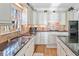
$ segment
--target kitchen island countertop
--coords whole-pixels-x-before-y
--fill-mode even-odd
[[[79,56],[79,43],[70,43],[69,41],[69,37],[67,36],[58,36],[58,39],[62,41],[73,53],[77,56]]]

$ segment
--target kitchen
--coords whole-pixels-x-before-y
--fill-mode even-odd
[[[77,3],[0,3],[0,56],[77,56],[79,55],[78,51],[79,53],[78,42],[78,29],[79,7],[78,9],[79,4]]]

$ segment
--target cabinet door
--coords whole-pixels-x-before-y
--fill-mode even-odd
[[[26,46],[25,56],[32,56],[34,51],[34,41],[33,39],[27,47]]]
[[[36,44],[40,44],[40,33],[38,32],[36,36],[35,43]]]
[[[66,22],[66,12],[61,12],[60,15],[60,24],[63,25],[67,25],[65,24]]]
[[[15,55],[18,56],[24,56],[25,52],[25,46]]]
[[[66,54],[64,50],[61,46],[61,45],[57,43],[57,55],[60,56],[66,56]]]
[[[36,43],[34,44],[47,44],[48,36],[48,32],[38,32],[36,36],[36,40],[35,38],[36,42],[35,40]]]
[[[10,12],[12,10],[10,8],[10,4],[8,3],[0,3],[0,23],[11,23],[10,19],[11,20],[10,18],[11,14]]]
[[[61,40],[57,39],[57,53],[60,57],[60,55],[63,56],[61,55],[73,56],[77,56],[64,44]],[[63,49],[62,50],[62,48],[63,48]]]
[[[39,43],[43,44],[47,44],[48,37],[48,33],[46,32],[41,32],[40,35],[40,40],[41,42]]]
[[[40,44],[44,44],[46,42],[44,41],[45,39],[44,35],[45,36],[44,32],[40,32]]]
[[[30,45],[29,49],[30,55],[28,56],[32,56],[34,51],[34,43],[33,41]]]
[[[47,46],[52,48],[56,48],[56,44],[57,46],[56,41],[56,36],[52,34],[54,33],[50,32],[48,34],[48,45]]]
[[[53,33],[49,32],[48,37],[48,44],[56,44],[56,37],[57,36],[53,35]]]
[[[57,56],[60,56],[60,46],[57,42]]]
[[[67,56],[66,53],[60,45],[60,56]]]

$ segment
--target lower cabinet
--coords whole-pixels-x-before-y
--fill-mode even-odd
[[[56,39],[56,35],[53,34],[53,32],[37,32],[36,39],[35,40],[35,44],[44,44],[48,47],[46,48],[57,48]]]
[[[31,40],[19,51],[16,55],[17,56],[32,56],[34,51],[34,38],[31,38],[33,39],[29,39]]]
[[[67,56],[66,53],[62,47],[63,46],[59,46],[61,45],[57,43],[57,56]]]
[[[34,51],[34,42],[31,42],[29,46],[28,45],[25,52],[25,56],[32,56]]]
[[[60,56],[77,56],[64,44],[60,39],[59,40],[57,36],[57,55]]]
[[[36,39],[35,40],[35,44],[47,44],[48,36],[48,32],[37,32]]]
[[[56,39],[57,36],[52,33],[54,32],[48,32],[48,36],[47,45],[48,48],[57,48]]]
[[[24,56],[25,54],[25,47],[24,47],[15,55],[18,56]]]

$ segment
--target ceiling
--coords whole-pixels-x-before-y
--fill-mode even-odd
[[[79,9],[78,5],[79,7],[79,3],[30,3],[31,6],[35,9],[39,10],[43,10],[46,9],[44,10],[48,9],[46,10],[52,9],[56,9],[61,10],[64,9],[62,10],[67,10],[68,8],[72,6],[77,9]]]
[[[40,8],[49,8],[51,4],[49,3],[30,3],[35,9]]]
[[[43,9],[48,9],[52,7],[56,8],[59,4],[60,3],[52,3],[54,4],[48,3],[30,3],[31,6],[35,9],[40,9],[38,10]]]

